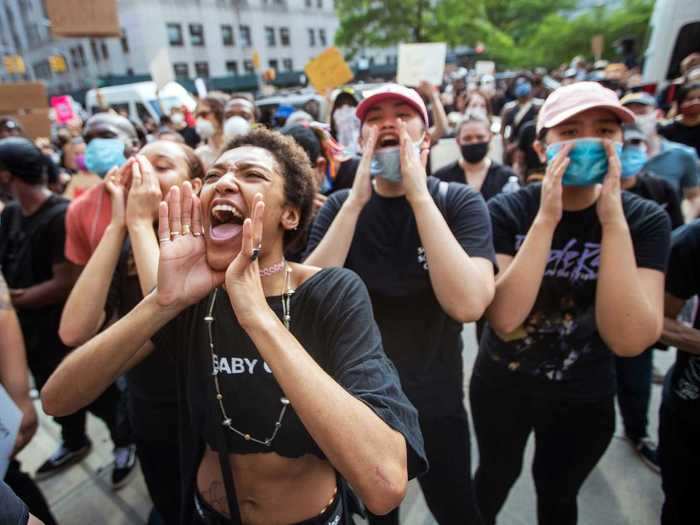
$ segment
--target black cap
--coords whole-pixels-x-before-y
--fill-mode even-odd
[[[304,150],[309,158],[311,165],[315,166],[316,161],[321,154],[321,145],[319,139],[312,129],[306,126],[300,125],[296,125],[285,129],[281,130],[282,134],[292,137]]]
[[[0,170],[5,170],[10,172],[14,176],[29,184],[37,184],[43,182],[47,169],[47,164],[45,156],[32,141],[23,137],[9,137],[0,140]]]

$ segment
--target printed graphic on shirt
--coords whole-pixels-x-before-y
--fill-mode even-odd
[[[220,374],[234,375],[243,374],[252,375],[263,372],[271,375],[272,372],[266,362],[256,358],[220,356],[214,354],[212,358],[212,369],[213,375]]]
[[[424,249],[421,245],[417,248],[417,252],[418,256],[417,259],[418,263],[423,269],[427,271],[429,269],[427,261],[427,257]]]
[[[694,356],[689,358],[687,365],[681,376],[678,380],[674,390],[676,395],[681,399],[688,401],[694,401],[700,399],[700,357]]]
[[[551,250],[538,296],[532,310],[520,327],[503,339],[509,343],[509,353],[499,348],[492,348],[490,354],[495,361],[504,361],[512,372],[516,370],[553,381],[564,381],[573,366],[597,347],[594,296],[600,261],[600,244],[580,241],[574,238],[563,243],[561,248]],[[519,234],[516,239],[516,251],[522,245],[525,236]]]

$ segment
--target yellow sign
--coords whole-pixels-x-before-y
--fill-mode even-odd
[[[325,93],[327,90],[332,89],[347,83],[353,78],[353,73],[340,52],[337,48],[332,47],[327,49],[306,64],[304,71],[313,87],[320,93]]]
[[[253,51],[252,58],[252,62],[255,69],[257,71],[260,67],[261,62],[259,53],[257,51]]]
[[[61,55],[51,55],[48,59],[51,71],[58,74],[66,72],[66,63],[65,58]]]
[[[24,74],[26,70],[24,62],[21,56],[17,55],[8,55],[3,58],[4,66],[7,72],[11,74]]]

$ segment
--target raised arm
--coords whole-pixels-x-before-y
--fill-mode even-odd
[[[315,266],[322,267],[344,266],[351,245],[359,215],[372,194],[370,171],[370,166],[378,133],[377,127],[372,126],[369,131],[369,136],[360,163],[358,167],[350,194],[341,207],[321,240],[313,251],[307,257],[304,263]]]
[[[93,401],[120,375],[132,367],[152,351],[152,345],[145,344],[156,332],[188,306],[199,301],[215,287],[223,282],[223,274],[211,270],[207,264],[203,237],[191,235],[202,231],[199,199],[192,195],[190,183],[185,183],[182,190],[183,196],[181,201],[179,188],[173,186],[168,195],[170,206],[165,202],[161,203],[159,210],[159,235],[161,242],[158,276],[158,288],[142,300],[131,312],[108,328],[69,354],[54,372],[42,390],[42,401],[46,412],[53,415],[69,414]],[[171,241],[169,224],[173,224],[173,231],[181,232],[181,222],[184,218],[189,225],[191,219],[191,234],[174,236]],[[181,215],[181,208],[187,211]]]
[[[639,268],[636,261],[632,239],[622,206],[620,184],[620,163],[611,143],[604,141],[608,156],[609,171],[603,183],[597,206],[597,210],[602,229],[602,236],[595,311],[597,324],[600,335],[610,349],[619,356],[636,356],[657,341],[661,334],[663,325],[664,275],[662,271],[646,268]],[[670,225],[665,233],[670,236]]]
[[[429,131],[431,140],[431,144],[437,143],[445,134],[449,126],[447,116],[440,95],[439,88],[424,80],[419,86],[419,90],[430,102],[431,112],[434,124]]]
[[[238,321],[250,337],[298,414],[305,427],[332,464],[354,488],[369,510],[376,514],[385,514],[397,506],[404,497],[407,481],[407,449],[404,436],[392,429],[365,404],[351,395],[320,367],[270,309],[263,293],[257,260],[251,261],[252,248],[258,244],[251,239],[262,239],[262,216],[265,205],[257,199],[252,219],[245,219],[241,251],[226,271],[226,289]],[[350,436],[363,436],[355,440]]]
[[[126,235],[125,216],[125,190],[122,179],[123,171],[115,169],[106,176],[105,187],[111,197],[112,211],[112,218],[103,235],[95,251],[82,271],[65,304],[59,329],[59,336],[66,345],[74,347],[84,343],[96,334],[105,322],[105,308],[111,281],[115,271]]]
[[[555,229],[562,216],[562,177],[569,163],[568,154],[570,147],[564,147],[548,167],[542,184],[539,210],[522,244],[514,256],[507,254],[496,254],[500,272],[496,279],[495,298],[486,312],[486,316],[491,326],[499,335],[504,336],[516,330],[525,320],[533,308],[543,279]]]

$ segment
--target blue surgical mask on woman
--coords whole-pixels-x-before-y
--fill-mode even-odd
[[[400,158],[400,146],[392,146],[374,152],[370,167],[370,171],[371,175],[381,177],[390,182],[399,182],[402,180]],[[420,148],[421,140],[413,144],[416,154],[420,156]]]
[[[592,138],[585,138],[560,142],[549,145],[546,150],[547,163],[551,162],[563,146],[569,143],[574,144],[568,155],[569,163],[562,179],[562,185],[567,186],[585,186],[602,183],[608,170],[608,164],[607,153],[602,139]],[[622,155],[622,145],[616,142],[614,146],[618,156]]]
[[[125,145],[119,138],[93,138],[86,147],[85,156],[85,164],[88,170],[96,174],[103,178],[111,168],[121,166],[126,160],[124,155]]]
[[[622,168],[621,177],[624,178],[631,177],[639,173],[642,169],[648,158],[646,150],[643,146],[638,146],[628,145],[623,148],[620,158]]]
[[[524,81],[516,84],[514,89],[514,93],[516,97],[520,98],[525,97],[530,95],[532,90],[532,86],[530,82]]]

